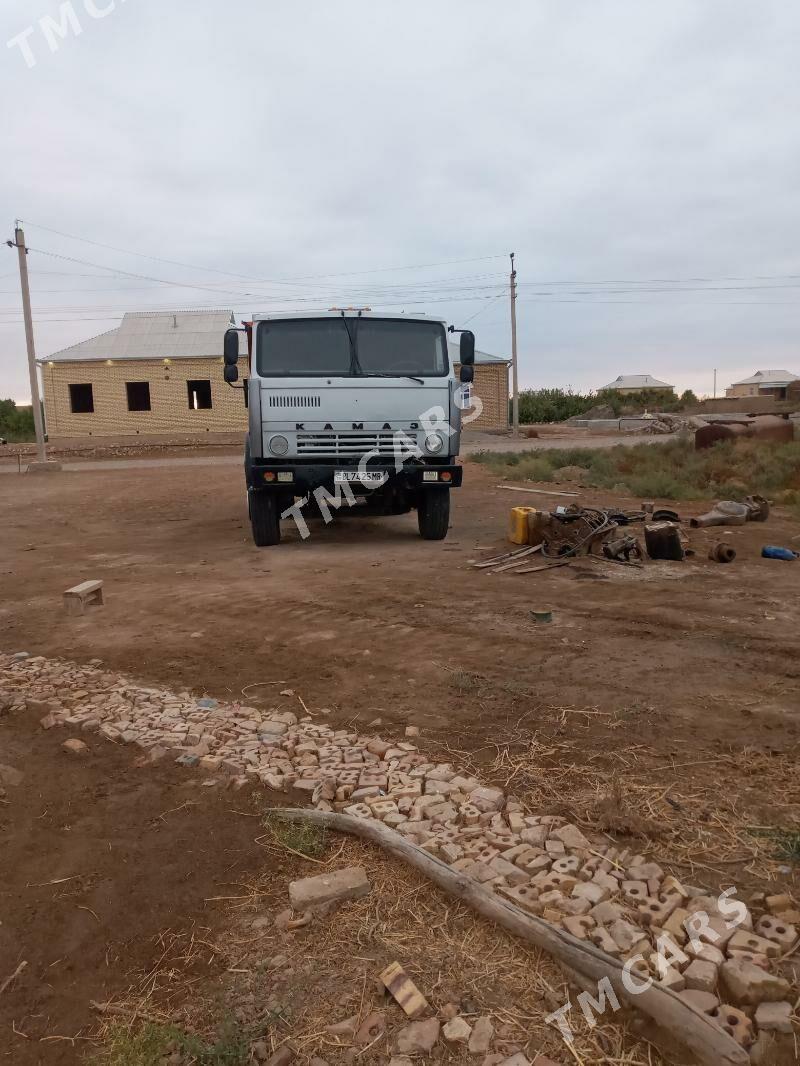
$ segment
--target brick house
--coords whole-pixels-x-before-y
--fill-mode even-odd
[[[40,359],[47,431],[51,439],[94,436],[155,435],[245,432],[247,420],[241,391],[225,385],[222,375],[222,336],[235,319],[231,311],[130,312],[124,315],[119,327]],[[508,361],[477,351],[474,389],[484,403],[483,415],[472,424],[475,428],[506,428],[508,417]],[[457,359],[458,345],[450,345],[451,359]],[[242,376],[247,374],[245,355]]]
[[[790,371],[773,369],[757,371],[749,377],[734,383],[726,389],[726,397],[731,398],[765,396],[771,396],[777,400],[787,399],[789,387],[800,381],[800,377]]]

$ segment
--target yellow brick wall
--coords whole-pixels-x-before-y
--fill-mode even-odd
[[[751,397],[759,395],[759,388],[757,383],[753,384],[741,385],[734,385],[726,389],[726,397]]]
[[[241,390],[230,388],[222,378],[223,365],[221,359],[176,359],[167,364],[162,360],[117,361],[109,364],[102,360],[44,363],[42,369],[47,430],[50,438],[96,436],[161,435],[173,432],[226,432],[246,430],[247,418]],[[505,429],[508,424],[508,368],[505,364],[475,365],[474,391],[483,401],[483,413],[469,427],[478,429]],[[187,380],[211,380],[212,406],[211,410],[194,410],[189,407]],[[128,411],[126,382],[147,381],[150,386],[151,411]],[[93,388],[94,413],[78,414],[71,412],[69,384],[91,384]],[[240,380],[247,375],[247,360],[245,356],[240,361]]]
[[[473,393],[481,399],[483,407],[480,417],[469,423],[468,429],[488,430],[493,429],[506,429],[509,424],[508,414],[509,394],[509,367],[505,364],[483,364],[474,366],[474,374]],[[457,379],[460,368],[457,364],[455,370]]]
[[[100,360],[93,361],[44,363],[42,369],[47,430],[50,437],[147,435],[174,432],[225,432],[246,430],[247,415],[241,390],[232,388],[223,381],[222,358],[192,359],[118,361],[109,364]],[[189,407],[187,380],[211,380],[212,409],[195,411]],[[150,388],[151,411],[128,411],[126,381],[148,381]],[[92,384],[95,412],[83,414],[71,413],[69,384]],[[246,355],[240,362],[240,379],[248,374]]]

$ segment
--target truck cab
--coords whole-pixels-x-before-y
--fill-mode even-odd
[[[366,309],[334,309],[327,312],[255,315],[245,328],[248,337],[249,375],[243,385],[249,415],[245,457],[245,473],[253,538],[259,547],[280,542],[281,519],[294,519],[303,534],[306,518],[321,515],[328,521],[332,507],[340,514],[398,515],[416,509],[421,537],[442,540],[448,531],[450,490],[461,486],[462,468],[457,463],[465,385],[473,380],[474,335],[461,330],[459,382],[449,361],[446,322],[423,315],[375,313]],[[232,328],[225,334],[224,377],[231,386],[237,381],[240,331]]]

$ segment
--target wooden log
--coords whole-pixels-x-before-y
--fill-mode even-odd
[[[595,982],[607,977],[619,999],[641,1011],[687,1046],[704,1066],[749,1066],[749,1054],[706,1015],[697,1010],[670,990],[653,985],[633,997],[622,982],[623,964],[593,946],[538,918],[525,912],[464,876],[376,820],[358,819],[348,815],[301,809],[279,809],[271,813],[288,821],[304,821],[354,835],[371,842],[418,870],[449,894],[463,901],[483,916],[530,943],[544,950],[583,978]]]

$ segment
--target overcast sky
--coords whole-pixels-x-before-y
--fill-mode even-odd
[[[305,0],[191,0],[72,0],[64,40],[57,35],[60,0],[1,0],[0,37],[25,39],[0,50],[3,147],[0,186],[5,241],[16,217],[25,220],[39,356],[114,327],[124,310],[216,306],[249,312],[349,304],[432,313],[475,329],[479,348],[508,355],[507,253],[518,253],[520,383],[597,388],[622,373],[650,373],[680,387],[710,394],[714,366],[722,387],[760,367],[800,369],[800,122],[800,7],[795,0],[423,0]],[[0,262],[0,393],[27,402],[27,375],[15,252],[2,246]],[[123,251],[75,241],[37,227],[46,227]]]

